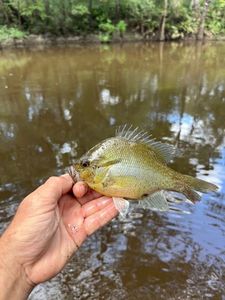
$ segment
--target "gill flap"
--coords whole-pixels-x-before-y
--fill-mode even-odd
[[[134,128],[131,126],[123,125],[125,126],[120,126],[116,131],[116,136],[121,137],[129,141],[139,143],[137,142],[142,143],[150,147],[158,154],[163,161],[167,163],[175,156],[176,152],[176,150],[174,146],[166,143],[162,143],[151,137],[148,133],[144,131],[139,129],[138,127]]]
[[[106,167],[116,164],[120,162],[120,159],[117,159],[105,161],[104,160],[103,158],[103,162],[101,162],[100,166],[102,167]]]

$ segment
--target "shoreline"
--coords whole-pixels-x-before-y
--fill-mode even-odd
[[[29,35],[23,38],[18,39],[14,38],[7,39],[0,42],[0,50],[6,49],[23,48],[27,48],[41,46],[52,46],[63,45],[96,44],[113,44],[117,43],[138,42],[160,42],[152,38],[147,39],[137,33],[126,33],[123,38],[119,37],[118,35],[113,37],[109,43],[101,43],[97,34],[91,34],[84,36],[69,36],[65,37],[61,36],[57,37],[45,35]],[[175,39],[163,41],[166,42],[184,42],[189,41],[194,42],[225,41],[225,36],[220,36],[216,37],[211,35],[210,37],[206,37],[202,40],[198,40],[194,37],[186,37],[188,38],[173,40]]]

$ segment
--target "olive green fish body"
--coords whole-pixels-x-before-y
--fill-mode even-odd
[[[123,132],[123,129],[117,136],[103,141],[91,149],[85,154],[80,159],[75,165],[75,169],[79,174],[80,178],[86,182],[91,188],[104,195],[114,197],[118,197],[130,199],[140,199],[147,195],[152,194],[161,190],[167,190],[176,191],[184,194],[189,199],[193,201],[197,200],[200,196],[193,190],[204,191],[216,190],[216,186],[210,183],[188,176],[178,173],[167,166],[167,162],[171,159],[173,148],[169,145],[160,143],[145,137],[143,133],[139,133],[134,131]]]
[[[172,175],[174,175],[172,170],[170,170],[166,165],[162,163],[153,150],[145,145],[139,145],[119,138],[110,139],[111,145],[105,149],[107,149],[104,156],[103,161],[109,164],[108,168],[103,177],[99,176],[97,171],[93,182],[88,183],[92,188],[103,194],[110,196],[125,197],[131,199],[138,199],[147,194],[152,193],[155,191],[169,188],[173,183]],[[103,147],[110,141],[108,140],[102,144]],[[165,177],[168,173],[169,178],[165,182]],[[120,159],[115,160],[115,156]],[[110,162],[114,162],[111,165]]]

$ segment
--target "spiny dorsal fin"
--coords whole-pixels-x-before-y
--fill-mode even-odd
[[[150,135],[146,132],[142,130],[139,130],[139,127],[133,128],[132,124],[131,126],[128,126],[126,123],[124,126],[120,126],[116,131],[116,136],[122,137],[130,141],[135,142],[142,142],[147,144],[151,142],[155,141],[155,139],[152,139]]]
[[[124,138],[128,140],[128,141],[135,142],[143,143],[152,148],[158,153],[163,160],[167,163],[175,156],[176,150],[172,145],[166,143],[162,143],[157,141],[153,138],[148,133],[144,131],[139,129],[138,127],[134,128],[133,127],[132,125],[127,127],[126,123],[124,126],[120,126],[116,131],[116,136]]]

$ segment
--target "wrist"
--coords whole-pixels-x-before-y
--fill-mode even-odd
[[[27,299],[34,286],[30,283],[27,277],[24,269],[22,265],[20,265],[16,258],[16,251],[10,243],[7,238],[4,238],[4,234],[0,239],[0,289],[1,291],[0,296],[0,300],[11,299],[16,299],[20,300],[23,299]]]

